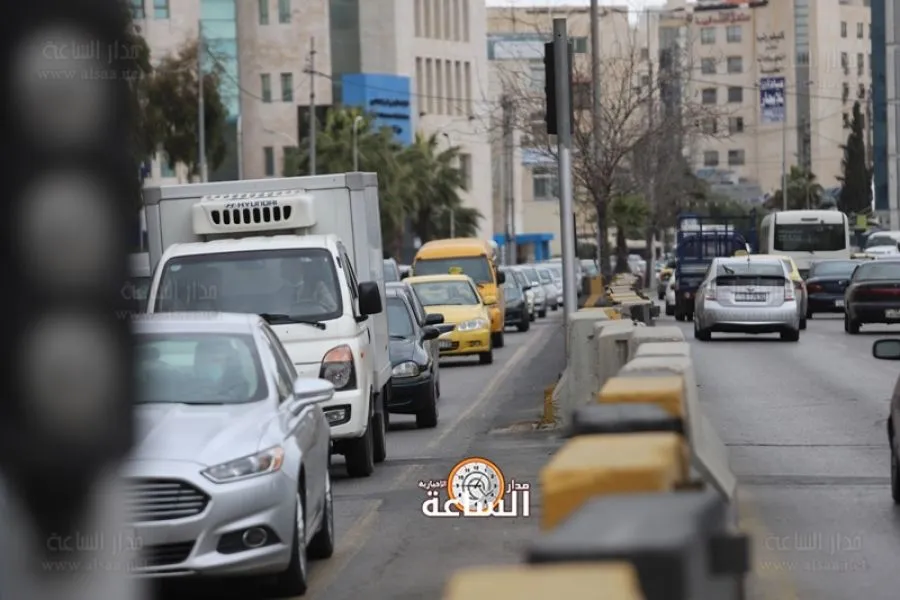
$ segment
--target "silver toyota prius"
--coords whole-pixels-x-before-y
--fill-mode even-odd
[[[796,342],[800,336],[800,314],[798,308],[798,298],[789,272],[783,261],[776,257],[769,259],[759,254],[750,260],[749,256],[720,258],[714,258],[695,296],[694,327],[695,337],[702,341],[709,341],[713,332],[762,334],[767,333],[779,333],[782,340]]]
[[[169,313],[140,316],[134,322],[137,385],[136,410],[136,444],[124,469],[133,539],[139,540],[142,552],[132,572],[143,577],[198,576],[273,576],[279,595],[302,595],[307,589],[307,559],[330,558],[334,549],[333,500],[329,471],[330,431],[320,404],[332,398],[333,386],[324,380],[298,378],[289,357],[268,325],[257,315],[210,313]]]

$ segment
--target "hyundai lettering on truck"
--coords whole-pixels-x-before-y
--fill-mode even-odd
[[[350,476],[368,476],[386,456],[387,405],[391,372],[388,331],[384,307],[383,257],[376,175],[355,173],[349,174],[167,186],[144,190],[151,261],[156,266],[147,304],[148,312],[205,311],[259,314],[266,319],[286,350],[275,384],[285,399],[291,394],[293,376],[327,379],[335,386],[334,398],[323,406],[331,427],[332,451],[344,455]]]

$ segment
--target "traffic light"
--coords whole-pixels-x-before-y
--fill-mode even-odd
[[[130,119],[135,105],[132,84],[136,64],[126,4],[116,0],[47,0],[19,5],[7,24],[3,56],[7,82],[2,141],[4,161],[0,165],[6,192],[0,222],[0,248],[4,257],[4,295],[7,307],[0,322],[5,368],[0,381],[0,467],[13,503],[29,513],[20,521],[34,524],[35,550],[49,552],[47,540],[53,535],[68,536],[84,525],[98,479],[128,452],[132,437],[132,346],[128,321],[120,317],[128,305],[121,292],[128,270],[127,241],[139,193],[139,162],[132,153],[136,136]]]
[[[552,41],[544,44],[545,90],[546,104],[545,121],[549,135],[558,135],[557,119],[559,103],[556,94],[556,78],[555,45]],[[568,42],[568,78],[569,100],[570,122],[572,133],[574,133],[574,112],[572,98],[572,69],[574,54],[574,43]]]

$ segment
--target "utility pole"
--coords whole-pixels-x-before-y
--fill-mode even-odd
[[[569,317],[577,311],[577,286],[575,278],[575,238],[573,200],[572,159],[572,137],[571,81],[570,46],[567,33],[566,18],[557,18],[553,20],[554,44],[553,48],[558,156],[558,168],[560,183],[560,211],[563,263],[563,281],[564,323],[568,323]]]
[[[783,210],[788,211],[788,183],[787,160],[787,109],[787,95],[785,89],[783,94],[782,135],[782,192]]]
[[[646,288],[650,287],[652,269],[656,259],[655,254],[655,229],[657,212],[656,193],[656,171],[658,163],[658,141],[654,131],[655,125],[655,93],[656,83],[654,71],[654,64],[651,40],[650,11],[645,9],[645,16],[647,32],[648,67],[648,76],[650,88],[648,92],[648,138],[650,145],[650,167],[649,171],[647,199],[649,210],[649,215],[646,239],[647,251],[647,266],[644,273],[644,284]]]
[[[309,175],[316,175],[316,138],[317,130],[316,107],[316,96],[315,92],[316,76],[315,58],[316,54],[315,43],[315,37],[312,37],[310,43],[309,71],[310,79],[309,114]]]
[[[514,166],[515,168],[513,131],[512,122],[512,98],[504,92],[501,102],[502,113],[503,165],[501,192],[503,199],[507,264],[516,264],[517,260],[515,221]]]
[[[202,23],[198,23],[198,45],[197,49],[198,55],[197,59],[198,79],[198,122],[199,130],[198,134],[199,142],[199,154],[198,158],[199,162],[201,182],[208,182],[208,173],[206,147],[205,101],[203,59],[205,46],[202,29]]]
[[[599,173],[597,172],[601,150],[600,143],[602,131],[602,108],[600,64],[601,50],[599,0],[591,0],[590,8],[591,14],[591,37],[592,49],[591,53],[592,65],[592,128],[591,149],[593,165],[590,172],[594,177],[595,195],[599,193]],[[599,267],[601,263],[602,244],[606,233],[605,223],[601,224],[598,218],[597,224],[596,253],[595,257]],[[597,201],[596,195],[594,199],[596,205]]]

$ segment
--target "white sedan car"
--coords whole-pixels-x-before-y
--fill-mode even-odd
[[[666,286],[665,293],[665,314],[668,316],[674,316],[676,303],[675,279],[673,275],[669,280]]]

